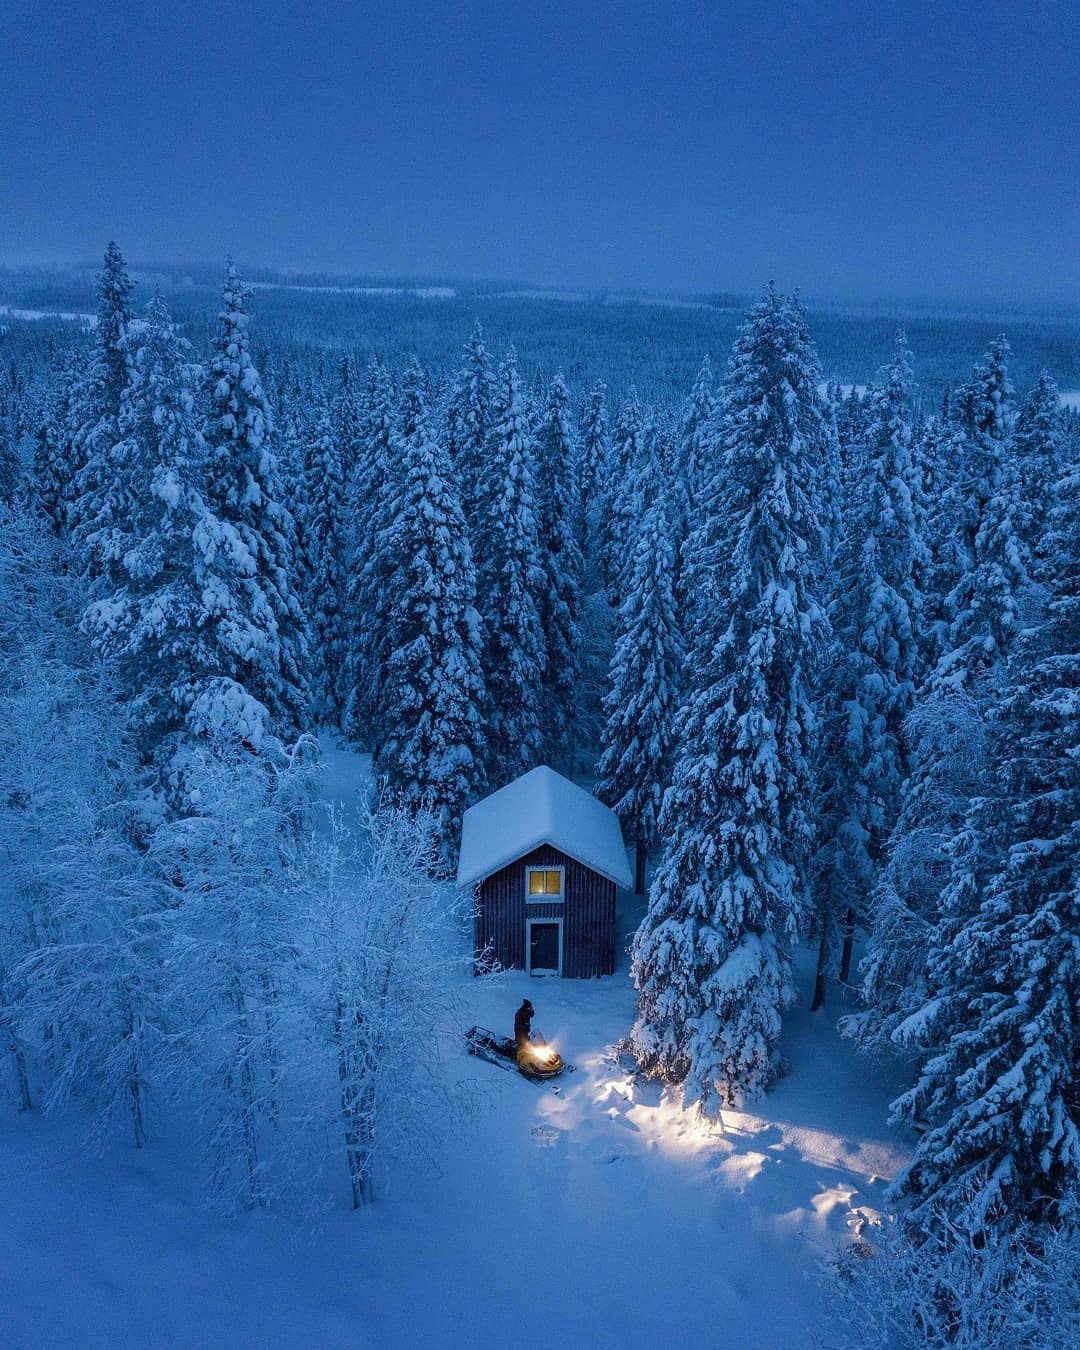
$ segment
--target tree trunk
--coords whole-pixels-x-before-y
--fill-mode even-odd
[[[811,1011],[816,1011],[824,1006],[827,980],[829,953],[830,924],[826,921],[822,923],[821,929],[813,995],[811,1005]]]
[[[853,945],[855,925],[853,909],[848,908],[845,914],[843,929],[843,942],[839,974],[840,982],[846,984],[849,979],[853,950]]]
[[[136,1032],[136,1019],[125,989],[124,994],[127,1005],[125,1030],[130,1059],[129,1066],[129,1086],[134,1143],[135,1149],[141,1149],[146,1141],[143,1101],[143,1090]]]
[[[239,1070],[240,1094],[240,1122],[248,1184],[248,1207],[254,1207],[264,1204],[259,1177],[256,1092],[253,1060],[254,1052],[254,1038],[251,1032],[244,994],[237,980],[234,986],[233,997],[237,1015],[237,1041],[236,1054]]]
[[[356,1102],[358,1092],[349,1055],[346,1050],[343,1024],[344,1008],[338,1003],[335,1018],[335,1038],[338,1050],[339,1079],[341,1086],[340,1102],[347,1168],[349,1176],[354,1210],[360,1208],[364,1201],[362,1142],[358,1125]]]
[[[277,1044],[274,1006],[277,1000],[277,991],[268,972],[264,969],[261,978],[266,1006],[264,1014],[265,1020],[270,1094],[268,1111],[270,1122],[276,1128],[278,1121],[278,1099],[281,1074],[281,1058]]]
[[[18,1090],[19,1108],[20,1113],[31,1111],[33,1107],[31,1096],[24,1052],[18,1042],[11,1027],[7,1025],[6,1029],[9,1042],[9,1048],[14,1063]]]
[[[635,845],[635,894],[645,895],[647,861],[648,853],[644,841],[638,840]]]

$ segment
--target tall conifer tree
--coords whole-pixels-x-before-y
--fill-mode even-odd
[[[542,697],[546,650],[540,612],[545,576],[540,560],[537,523],[534,448],[528,427],[515,354],[512,349],[499,370],[493,408],[493,422],[487,445],[479,494],[480,510],[476,544],[479,608],[486,632],[484,668],[489,700],[489,779],[498,786],[535,765],[543,752]]]
[[[783,300],[771,287],[750,312],[734,346],[724,398],[722,463],[715,498],[724,506],[726,547],[694,556],[704,586],[712,570],[725,579],[712,587],[718,603],[703,609],[692,642],[689,693],[678,726],[678,758],[660,822],[665,855],[651,886],[648,913],[634,941],[633,971],[639,1003],[630,1041],[646,1071],[684,1083],[686,1096],[706,1110],[753,1097],[769,1085],[778,1065],[781,1010],[791,1001],[790,946],[808,916],[806,870],[811,837],[809,740],[815,723],[810,692],[828,621],[817,597],[822,537],[818,492],[827,466],[827,429],[818,388],[822,375],[797,302]]]
[[[405,374],[398,446],[402,487],[385,547],[394,564],[387,642],[389,652],[382,689],[384,704],[379,720],[386,731],[375,758],[381,786],[415,809],[431,809],[437,817],[439,846],[446,866],[454,863],[463,814],[483,784],[484,742],[484,694],[480,666],[480,622],[475,607],[475,575],[464,517],[446,448],[438,443],[431,413],[428,409],[418,367],[414,364]]]
[[[600,570],[610,603],[614,609],[620,604],[629,548],[634,528],[633,485],[637,482],[644,453],[645,418],[637,391],[632,387],[621,405],[611,440],[604,472],[603,493],[600,510],[597,542]]]
[[[465,362],[453,387],[447,412],[448,448],[460,486],[461,499],[471,531],[477,529],[475,520],[486,445],[492,417],[493,374],[480,323],[478,319],[465,349]]]
[[[352,507],[346,564],[346,613],[348,633],[345,669],[347,690],[343,726],[349,739],[373,748],[380,740],[379,711],[382,702],[380,690],[389,653],[388,635],[393,559],[388,543],[389,531],[395,518],[401,486],[397,450],[398,411],[391,374],[381,363],[373,362],[368,366],[360,423],[360,450],[351,494]]]
[[[121,438],[108,462],[109,508],[97,522],[86,521],[85,543],[108,566],[95,583],[96,596],[86,611],[85,624],[99,652],[113,659],[129,704],[141,758],[174,807],[185,803],[186,764],[195,739],[207,736],[216,744],[241,740],[258,750],[269,729],[266,708],[223,670],[222,629],[237,635],[245,631],[244,616],[237,612],[236,594],[218,563],[240,546],[234,532],[213,516],[204,497],[207,448],[195,418],[195,391],[202,370],[188,361],[188,347],[175,333],[164,302],[158,295],[149,304],[145,324],[121,338],[130,371],[117,422]]]
[[[600,506],[604,492],[604,478],[609,452],[606,400],[606,388],[603,382],[597,382],[590,393],[580,428],[580,453],[578,474],[582,505],[583,542],[588,560],[596,553]]]
[[[295,539],[293,518],[284,506],[277,459],[272,444],[272,414],[249,349],[245,303],[249,292],[231,261],[226,266],[222,310],[207,381],[209,412],[206,436],[208,448],[207,500],[211,511],[230,530],[228,550],[218,558],[218,568],[231,572],[236,611],[244,616],[238,631],[223,623],[218,631],[229,675],[266,707],[280,735],[294,735],[305,723],[307,648],[304,620],[293,582]]]
[[[602,753],[596,771],[596,795],[615,810],[636,850],[635,891],[644,893],[647,856],[659,842],[660,808],[670,776],[679,677],[683,654],[674,601],[675,551],[669,520],[668,499],[654,465],[646,463],[643,473],[642,510],[630,573],[630,586],[617,616],[617,634],[611,663],[609,688],[604,699],[605,723],[602,734]]]
[[[133,315],[131,300],[134,284],[127,275],[125,263],[115,242],[106,248],[103,270],[99,279],[97,320],[92,357],[77,396],[71,464],[74,473],[72,499],[66,516],[89,575],[94,579],[107,572],[115,580],[114,560],[102,556],[86,543],[91,532],[99,537],[108,513],[113,509],[111,461],[120,438],[119,421],[121,399],[128,380],[127,353],[123,342]]]
[[[992,713],[987,761],[995,770],[969,811],[953,852],[967,857],[954,871],[928,957],[928,998],[898,1027],[894,1038],[926,1056],[917,1083],[894,1107],[899,1116],[930,1123],[893,1191],[908,1203],[907,1218],[918,1228],[933,1227],[942,1211],[976,1236],[988,1225],[1055,1220],[1074,1202],[1080,1182],[1080,1131],[1075,1098],[1080,1029],[1080,722],[1077,716],[1080,656],[1080,478],[1075,471],[1058,484],[1046,556],[1053,561],[1047,576],[1048,604],[1044,621],[1027,628],[1014,653],[1004,694]]]
[[[582,663],[582,601],[583,563],[580,545],[580,494],[577,475],[578,459],[572,432],[570,398],[561,374],[556,374],[548,391],[546,408],[537,444],[538,550],[545,581],[540,597],[540,619],[545,641],[545,652],[543,729],[548,762],[566,754],[572,763],[577,729],[577,704]]]
[[[822,776],[822,846],[818,855],[821,948],[813,1006],[820,1005],[839,930],[844,931],[839,977],[847,979],[855,919],[864,920],[889,834],[896,820],[907,764],[903,728],[920,679],[918,633],[921,603],[916,579],[925,544],[912,455],[912,360],[903,334],[899,334],[892,362],[881,370],[869,397],[868,423],[862,445],[850,451],[846,490],[849,500],[845,538],[838,559],[838,580],[831,616],[836,642],[825,691],[828,711]]]

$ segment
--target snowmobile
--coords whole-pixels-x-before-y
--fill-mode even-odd
[[[534,1082],[542,1082],[556,1077],[566,1071],[572,1071],[573,1066],[567,1064],[553,1047],[549,1046],[539,1032],[533,1032],[527,1045],[519,1048],[513,1038],[499,1036],[484,1027],[473,1026],[464,1034],[468,1052],[506,1069],[515,1068],[521,1075]]]

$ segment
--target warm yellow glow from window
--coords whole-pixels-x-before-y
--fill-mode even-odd
[[[528,895],[561,896],[562,892],[562,873],[556,869],[538,869],[530,869],[528,876]]]

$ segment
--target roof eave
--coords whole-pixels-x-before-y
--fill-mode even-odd
[[[611,882],[618,888],[626,889],[633,884],[628,868],[623,878],[615,877],[611,873],[580,857],[548,838],[544,837],[515,852],[503,861],[479,874],[466,879],[458,878],[457,885],[460,890],[478,885],[493,875],[516,862],[523,860],[528,854],[545,845],[550,846],[584,867]]]

